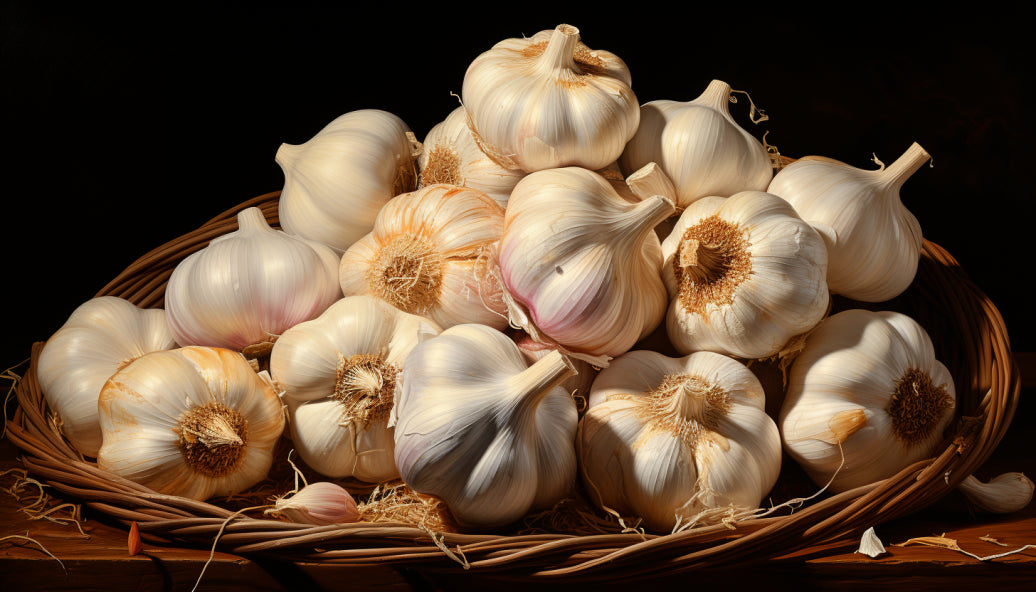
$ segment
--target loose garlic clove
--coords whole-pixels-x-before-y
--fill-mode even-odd
[[[813,328],[827,313],[830,299],[826,279],[828,265],[826,248],[820,235],[781,198],[760,191],[744,191],[727,198],[709,197],[698,200],[685,210],[662,245],[664,260],[662,275],[670,297],[666,326],[670,341],[680,353],[708,350],[748,359],[768,358],[781,352],[789,341]]]
[[[575,166],[531,173],[518,183],[511,195],[499,251],[499,266],[513,323],[528,332],[534,339],[562,348],[565,353],[597,365],[607,365],[607,360],[625,352],[661,322],[668,299],[661,278],[662,251],[653,227],[674,213],[673,203],[659,195],[633,203],[621,197],[607,179],[596,173]]]
[[[930,337],[916,321],[901,313],[850,309],[825,318],[810,335],[789,369],[787,392],[778,420],[786,450],[819,486],[830,483],[829,490],[840,492],[887,478],[912,463],[929,457],[943,438],[943,432],[953,418],[956,398],[953,380],[947,368],[936,359]]]
[[[66,321],[47,341],[40,354],[37,369],[39,383],[48,405],[58,416],[62,432],[78,451],[89,457],[96,457],[103,441],[98,414],[98,399],[105,382],[120,369],[135,359],[149,352],[174,349],[177,345],[166,321],[165,312],[160,309],[141,309],[126,300],[112,296],[104,296],[88,300],[75,309]]]
[[[698,352],[679,359],[646,350],[636,350],[619,357],[597,375],[591,390],[588,409],[580,423],[577,439],[582,478],[594,504],[628,515],[639,516],[652,531],[669,532],[685,524],[712,523],[726,516],[726,511],[752,511],[777,481],[781,463],[781,444],[777,427],[765,412],[765,394],[759,380],[744,364],[714,352]]]
[[[889,300],[901,294],[914,280],[924,239],[917,218],[902,205],[899,189],[931,157],[919,144],[915,143],[891,165],[874,171],[863,170],[829,158],[808,156],[789,164],[775,175],[767,190],[789,201],[801,217],[819,230],[826,241],[829,257],[828,282],[832,293],[863,302],[880,302]]]
[[[415,158],[420,152],[420,146],[407,125],[397,115],[377,109],[363,109],[347,113],[336,118],[305,143],[297,145],[281,144],[274,159],[282,169],[285,179],[278,206],[280,224],[286,232],[329,245],[339,254],[370,231],[379,210],[392,197],[416,188]]]
[[[486,193],[502,207],[506,207],[510,192],[525,173],[520,170],[510,170],[500,165],[482,151],[472,134],[469,124],[469,116],[463,107],[458,107],[441,122],[432,127],[422,143],[422,153],[417,157],[418,176],[418,188],[436,184],[445,184],[469,187]]]
[[[632,90],[629,69],[619,57],[608,51],[590,49],[580,42],[579,29],[563,23],[553,30],[542,31],[529,38],[514,38],[501,41],[475,59],[465,73],[462,90],[462,101],[471,118],[472,132],[483,151],[505,167],[529,172],[568,166],[578,166],[593,170],[604,168],[616,160],[636,130],[640,119],[639,103]]]
[[[336,484],[328,482],[315,482],[304,487],[294,494],[277,498],[274,508],[265,512],[292,522],[304,524],[321,525],[354,522],[359,519],[359,512],[354,498],[348,491]]]
[[[699,97],[689,102],[666,100],[651,101],[641,106],[640,125],[619,159],[620,168],[627,176],[651,162],[656,163],[672,181],[678,192],[677,208],[683,209],[704,196],[729,196],[745,190],[765,190],[773,175],[770,155],[760,141],[738,125],[730,114],[728,106],[732,90],[728,83],[714,79]]]
[[[564,356],[555,350],[529,367],[517,345],[507,335],[483,325],[467,324],[454,326],[417,346],[406,360],[394,409],[396,459],[403,481],[416,492],[441,498],[461,525],[472,527],[493,527],[511,523],[533,509],[549,508],[571,492],[576,476],[574,437],[578,419],[574,399],[559,385],[576,371]]]
[[[396,389],[396,380],[408,355],[417,344],[439,333],[441,328],[430,320],[403,312],[374,297],[361,295],[343,298],[314,320],[301,323],[287,330],[275,343],[270,358],[270,372],[288,406],[290,434],[296,450],[309,467],[328,478],[352,477],[361,481],[375,483],[398,477],[393,455],[393,435],[388,423]]]
[[[958,486],[959,490],[976,506],[988,512],[1005,514],[1020,511],[1027,507],[1032,500],[1034,489],[1034,482],[1021,472],[1007,472],[999,475],[984,483],[972,475],[967,476]]]
[[[103,440],[97,459],[99,468],[148,487],[160,493],[200,500],[242,492],[265,478],[272,464],[274,446],[281,436],[285,422],[281,402],[270,381],[257,374],[242,354],[221,348],[184,347],[178,349],[149,353],[135,360],[112,376],[102,389],[98,404]]]

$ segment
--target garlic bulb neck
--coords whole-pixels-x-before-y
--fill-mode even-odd
[[[442,288],[442,258],[432,242],[426,238],[408,233],[399,236],[381,248],[377,256],[367,271],[367,282],[375,294],[403,311],[415,313],[424,311],[439,301]]]
[[[577,370],[571,361],[558,351],[554,350],[534,363],[525,370],[513,376],[509,379],[513,387],[509,392],[516,404],[517,416],[535,419],[535,411],[543,398],[559,385],[567,379],[577,374]]]
[[[623,246],[615,252],[624,256],[631,250],[638,248],[654,233],[654,228],[675,212],[675,204],[669,199],[660,195],[655,195],[638,202],[623,216],[614,221],[618,244]]]
[[[928,373],[910,367],[898,382],[886,408],[892,419],[892,431],[895,437],[908,445],[914,445],[930,438],[933,430],[947,411],[954,406],[952,398],[944,385],[935,385]]]
[[[729,118],[730,117],[729,104],[732,87],[726,82],[719,80],[712,80],[703,92],[696,100],[703,104],[712,108]]]
[[[878,172],[879,177],[884,188],[886,197],[900,199],[899,190],[905,182],[909,178],[926,162],[931,160],[930,154],[914,141],[905,152],[890,165]]]
[[[347,357],[339,353],[334,392],[329,397],[341,403],[346,418],[366,427],[374,420],[387,417],[392,407],[395,388],[399,368],[387,362],[379,356],[371,354],[357,354]]]
[[[530,52],[534,52],[542,48],[542,53],[536,63],[536,68],[542,73],[578,71],[579,67],[576,62],[575,55],[580,39],[578,28],[567,24],[561,24],[555,28],[545,46],[534,45],[529,48]]]
[[[713,215],[690,227],[685,230],[673,262],[673,267],[679,294],[679,301],[687,312],[704,314],[707,304],[728,304],[732,302],[735,290],[752,273],[752,262],[749,243],[743,231],[738,226]]]
[[[197,472],[212,477],[224,476],[232,473],[243,456],[247,439],[247,422],[241,413],[218,403],[209,403],[194,407],[182,416],[178,424],[179,440],[179,448],[186,464]]]

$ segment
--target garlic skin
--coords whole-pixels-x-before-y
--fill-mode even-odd
[[[655,100],[641,106],[640,125],[618,160],[621,169],[625,175],[630,175],[648,163],[655,162],[673,182],[677,191],[677,207],[682,209],[705,196],[729,196],[745,190],[765,190],[774,175],[770,156],[763,144],[739,125],[731,116],[728,106],[732,90],[729,84],[713,79],[700,96],[691,101]]]
[[[551,507],[570,491],[576,479],[575,432],[578,419],[574,401],[559,384],[575,372],[574,367],[556,350],[529,367],[518,348],[509,336],[483,325],[468,324],[451,327],[417,346],[406,360],[394,409],[396,462],[403,481],[415,491],[441,498],[462,527],[491,527],[509,524],[532,510]]]
[[[319,317],[288,329],[274,344],[270,358],[270,373],[288,406],[290,435],[296,450],[307,465],[322,475],[333,478],[353,477],[361,481],[375,483],[398,477],[393,455],[393,435],[388,423],[398,376],[410,351],[419,343],[440,333],[442,329],[430,320],[403,312],[374,297],[361,295],[343,298],[330,307]]]
[[[135,360],[112,376],[102,389],[98,403],[103,440],[97,459],[98,467],[162,493],[200,500],[242,492],[265,478],[273,462],[273,449],[283,430],[285,422],[281,402],[268,377],[257,374],[242,354],[225,349],[191,346],[147,354]]]
[[[766,192],[744,191],[727,198],[711,196],[696,201],[681,214],[668,237],[662,243],[663,262],[662,277],[670,298],[666,319],[667,333],[672,344],[680,353],[707,350],[748,359],[762,359],[778,354],[792,338],[810,330],[826,315],[830,299],[826,279],[828,264],[826,248],[822,238],[785,200]]]
[[[203,249],[188,256],[175,267],[166,287],[165,304],[168,321],[178,344],[223,347],[240,351],[246,347],[270,341],[289,327],[317,316],[341,296],[338,280],[338,256],[328,246],[271,228],[259,208],[250,207],[237,214],[238,230],[214,239]]]
[[[1021,472],[1009,472],[998,475],[984,483],[973,475],[969,475],[958,485],[958,489],[976,506],[983,510],[993,513],[1005,514],[1020,511],[1026,508],[1032,500],[1034,489],[1034,482]]]
[[[102,441],[98,412],[98,399],[105,382],[118,370],[133,360],[149,352],[173,349],[177,346],[162,309],[142,309],[124,299],[112,296],[91,298],[76,308],[61,327],[47,340],[41,352],[36,369],[39,383],[48,405],[57,415],[61,424],[61,431],[78,451],[89,457],[96,457]]]
[[[457,107],[441,122],[432,127],[422,143],[422,150],[417,159],[418,179],[418,188],[436,184],[445,184],[469,187],[484,192],[505,208],[511,191],[516,183],[525,175],[524,171],[506,169],[483,152],[473,137],[469,124],[469,115],[463,107]]]
[[[863,302],[883,302],[898,296],[910,285],[915,277],[923,242],[922,230],[915,216],[905,208],[900,198],[901,186],[931,157],[918,143],[914,143],[892,165],[871,171],[857,168],[836,160],[815,156],[807,156],[787,165],[775,175],[767,190],[786,199],[804,219],[820,231],[825,241],[829,255],[828,282],[832,293]]]
[[[840,492],[888,478],[910,464],[930,456],[943,439],[943,432],[954,416],[956,398],[953,380],[947,368],[935,358],[932,342],[923,328],[913,319],[899,312],[849,309],[824,319],[810,335],[789,369],[787,392],[777,420],[787,452],[819,486],[830,482],[830,491]]]
[[[278,498],[273,508],[265,512],[295,523],[321,525],[355,522],[359,519],[359,512],[354,498],[347,490],[334,483],[322,481],[309,484],[294,494]]]
[[[506,212],[498,259],[512,324],[527,331],[534,339],[562,348],[564,353],[602,367],[608,359],[624,353],[661,323],[669,299],[661,279],[662,252],[654,227],[674,212],[674,203],[659,195],[633,203],[621,197],[608,180],[594,172],[574,166],[530,173],[515,186]]]
[[[298,145],[281,144],[274,158],[282,170],[285,180],[278,206],[280,224],[286,232],[326,244],[340,254],[354,242],[369,232],[379,210],[393,196],[416,189],[416,157],[420,152],[420,145],[405,122],[394,114],[379,109],[360,109],[337,117],[306,142]]]
[[[392,198],[377,216],[372,232],[354,244],[343,254],[339,267],[340,287],[345,296],[365,294],[380,298],[406,312],[426,317],[444,328],[460,323],[479,323],[502,329],[507,325],[506,307],[502,293],[503,289],[490,271],[495,266],[494,252],[501,237],[504,220],[504,209],[485,193],[471,188],[448,185],[433,185]]]
[[[568,166],[578,166],[593,170],[603,168],[615,161],[637,129],[640,119],[639,103],[632,90],[629,69],[619,57],[605,50],[591,50],[580,41],[579,29],[562,23],[553,30],[540,31],[530,38],[511,38],[499,42],[472,61],[465,74],[462,87],[462,102],[471,117],[472,131],[482,150],[506,168],[529,172]]]
[[[648,350],[633,350],[612,361],[594,380],[586,413],[580,423],[577,441],[583,481],[592,501],[602,507],[642,518],[651,531],[670,532],[686,524],[716,522],[729,510],[748,511],[755,509],[777,481],[781,463],[781,443],[776,423],[765,413],[765,393],[759,380],[746,366],[727,356],[711,352],[698,352],[676,359]]]

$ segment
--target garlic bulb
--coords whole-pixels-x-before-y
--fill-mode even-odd
[[[483,192],[470,188],[448,185],[433,185],[396,197],[386,204],[375,222],[372,232],[351,246],[341,258],[339,270],[340,285],[344,295],[368,294],[380,298],[402,310],[429,318],[444,328],[461,323],[479,323],[501,328],[506,326],[507,320],[502,288],[490,272],[494,264],[493,252],[502,234],[504,209]]]
[[[408,354],[420,342],[439,333],[441,329],[429,320],[403,312],[374,297],[361,295],[347,297],[335,303],[316,319],[298,324],[284,332],[274,345],[270,357],[270,373],[288,405],[290,434],[295,447],[307,465],[322,475],[334,478],[352,477],[367,482],[381,482],[398,476],[393,457],[393,431],[387,426],[398,375]]]
[[[603,168],[615,161],[636,130],[640,119],[639,102],[632,90],[629,69],[619,57],[608,51],[590,49],[580,42],[579,29],[562,23],[553,30],[542,31],[529,38],[514,38],[501,41],[475,59],[468,67],[462,84],[462,103],[470,115],[474,135],[484,152],[508,168],[530,172],[566,166],[579,166],[593,170]]]
[[[270,341],[286,329],[300,322],[316,317],[341,296],[337,281],[338,257],[330,247],[269,227],[260,209],[251,206],[237,215],[239,229],[213,240],[203,249],[188,256],[176,266],[167,284],[165,302],[168,321],[179,344],[224,347],[237,350]]]
[[[418,188],[435,184],[446,184],[470,187],[486,193],[505,208],[513,186],[525,175],[524,171],[507,169],[482,152],[471,132],[468,115],[463,107],[458,107],[441,122],[432,127],[423,141],[421,154],[417,157],[418,177]]]
[[[379,209],[393,196],[416,189],[415,159],[421,147],[404,121],[392,113],[375,109],[362,109],[347,113],[336,118],[305,143],[299,145],[281,144],[274,159],[282,169],[285,179],[278,207],[280,225],[287,232],[329,245],[340,254],[354,242],[369,232]]]
[[[617,193],[610,182],[598,174],[575,166],[530,173],[515,186],[507,208],[499,253],[499,269],[506,289],[511,320],[535,339],[561,347],[565,353],[601,366],[611,357],[622,354],[661,323],[668,299],[661,277],[662,252],[653,228],[675,210],[672,202],[658,195],[632,204]]]
[[[767,190],[788,200],[802,218],[818,229],[826,242],[829,255],[828,282],[832,293],[865,302],[887,301],[901,294],[912,282],[917,270],[923,239],[919,222],[901,203],[900,189],[908,178],[930,159],[929,154],[915,142],[891,165],[870,172],[829,158],[808,156],[789,164],[775,175]]]
[[[681,353],[708,350],[748,359],[763,359],[779,353],[792,338],[810,330],[826,315],[830,299],[826,282],[827,254],[823,240],[813,228],[801,219],[785,200],[765,192],[745,191],[729,197],[706,197],[691,204],[678,219],[671,233],[661,244],[664,260],[662,277],[671,299],[665,323],[671,344]]]
[[[657,163],[675,185],[678,197],[677,205],[681,210],[700,198],[713,195],[726,197],[745,190],[765,190],[773,175],[770,156],[761,142],[737,124],[730,114],[728,106],[732,88],[723,81],[713,80],[699,97],[689,102],[658,100],[645,103],[641,108],[640,125],[619,159],[620,168],[627,176],[651,162]]]
[[[668,532],[687,524],[715,522],[729,511],[752,511],[777,481],[781,463],[781,444],[777,427],[765,411],[765,394],[759,380],[747,367],[731,358],[712,352],[697,352],[682,358],[671,358],[652,351],[634,350],[619,357],[597,375],[590,394],[589,406],[579,426],[577,441],[583,480],[592,502],[623,514],[641,517],[650,530]]]
[[[887,478],[912,463],[929,457],[943,438],[943,432],[953,418],[956,398],[952,377],[946,367],[935,358],[932,342],[923,328],[913,319],[899,312],[849,309],[828,317],[812,332],[789,370],[787,393],[778,417],[785,448],[819,486],[830,482],[830,491],[840,492]]]
[[[480,527],[500,526],[513,522],[532,509],[548,508],[570,492],[576,477],[574,438],[578,416],[574,401],[559,384],[576,371],[566,358],[556,350],[529,367],[515,343],[505,334],[483,325],[468,324],[455,326],[416,346],[406,361],[394,410],[396,459],[403,481],[417,492],[442,498],[460,525]]]
[[[280,401],[268,377],[257,374],[243,355],[226,349],[191,346],[177,349],[150,353],[135,360],[112,376],[102,389],[98,402],[103,440],[97,459],[98,467],[162,493],[200,500],[242,492],[265,478],[271,466],[273,449],[283,430],[285,421]]]
[[[957,488],[976,506],[988,512],[1005,514],[1020,511],[1027,507],[1032,500],[1034,489],[1034,483],[1025,474],[1018,472],[1009,472],[998,475],[984,483],[973,475],[968,475]]]
[[[307,485],[297,492],[289,496],[284,496],[277,499],[273,508],[265,512],[296,523],[319,525],[324,525],[358,521],[359,512],[354,498],[348,491],[336,484],[328,482],[316,482]]]
[[[62,432],[78,451],[89,457],[96,457],[102,438],[97,406],[100,392],[108,378],[131,361],[149,352],[172,349],[177,346],[161,309],[140,309],[127,300],[112,296],[103,296],[88,300],[75,309],[65,322],[46,342],[40,354],[36,370],[40,387],[48,405],[58,415]]]

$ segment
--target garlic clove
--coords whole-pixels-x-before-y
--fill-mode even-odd
[[[1027,507],[1032,500],[1034,489],[1034,483],[1025,474],[1018,472],[1007,472],[997,476],[984,483],[973,475],[967,476],[958,486],[961,492],[977,507],[988,512],[1005,514],[1020,511]]]
[[[307,485],[294,494],[278,497],[274,507],[266,512],[296,523],[319,525],[354,522],[359,519],[359,511],[354,498],[349,492],[340,486],[331,482],[321,481]]]

